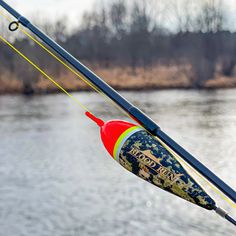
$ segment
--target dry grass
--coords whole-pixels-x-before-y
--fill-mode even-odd
[[[137,68],[135,74],[130,67],[112,67],[108,68],[94,67],[92,69],[96,74],[105,80],[108,84],[117,89],[126,90],[130,90],[151,89],[158,88],[162,89],[167,88],[190,88],[191,84],[188,78],[186,71],[175,66],[168,67],[164,66],[160,66],[150,69]],[[85,83],[70,73],[65,73],[58,78],[56,81],[66,89],[71,91],[87,90],[91,88]],[[45,92],[53,91],[57,90],[53,84],[49,81],[42,77],[35,86],[35,90],[40,93]]]
[[[205,87],[210,89],[219,88],[235,88],[236,86],[236,77],[230,77],[218,76],[214,79],[210,80],[206,82]]]
[[[135,74],[130,67],[117,67],[103,68],[96,66],[92,67],[92,70],[102,78],[109,84],[116,89],[127,90],[156,89],[185,88],[191,88],[192,86],[190,79],[191,77],[190,67],[186,66],[181,67],[173,66],[166,66],[161,65],[151,68],[137,68]],[[88,90],[90,87],[70,72],[63,72],[56,80],[59,84],[67,90],[72,91]],[[0,94],[11,93],[22,93],[23,89],[22,82],[10,74],[5,73],[1,75],[0,82]],[[229,78],[217,76],[215,79],[207,81],[205,85],[206,88],[223,88],[236,87],[236,77]],[[58,91],[57,87],[47,79],[42,77],[38,82],[32,84],[36,93],[49,93]]]
[[[178,67],[174,66],[166,67],[168,66],[156,66],[156,67],[144,69],[139,67],[134,74],[132,69],[128,67],[124,68],[112,68],[108,69],[99,68],[95,69],[98,75],[105,79],[109,84],[118,89],[130,89],[128,90],[137,89],[151,89],[158,88],[162,89],[167,88],[174,88],[181,87],[186,88],[190,86],[190,83],[188,79],[187,74],[182,71]]]
[[[3,73],[5,74],[1,74],[0,81],[0,94],[11,93],[21,93],[23,89],[22,82],[18,80],[13,76],[9,73]]]

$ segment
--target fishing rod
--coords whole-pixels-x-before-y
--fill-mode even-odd
[[[119,121],[104,122],[87,111],[86,115],[98,124],[101,129],[101,135],[103,143],[110,154],[123,166],[130,171],[149,182],[189,201],[210,210],[214,210],[220,215],[235,225],[236,223],[225,211],[220,208],[216,207],[214,200],[204,191],[184,169],[180,164],[176,157],[178,156],[220,190],[236,204],[236,192],[228,185],[192,155],[188,152],[165,133],[161,129],[152,119],[127,100],[100,78],[96,75],[68,52],[18,12],[4,1],[0,0],[0,5],[13,16],[17,19],[8,26],[11,31],[17,30],[20,24],[27,28],[77,70],[94,86],[101,91],[126,112],[137,122],[141,125],[141,127],[127,122]],[[172,172],[166,167],[170,167],[168,163],[171,163]],[[185,185],[190,180],[191,186]],[[11,47],[17,52],[17,49],[12,46]],[[37,69],[34,64],[30,63]],[[178,191],[174,188],[177,187]],[[27,58],[23,55],[26,60]]]

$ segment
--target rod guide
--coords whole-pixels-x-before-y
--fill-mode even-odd
[[[14,21],[10,23],[8,29],[12,32],[16,31],[17,29],[18,31],[19,26],[19,22],[18,21]]]

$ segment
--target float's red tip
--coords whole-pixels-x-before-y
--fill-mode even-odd
[[[91,113],[87,111],[86,113],[85,113],[87,117],[88,117],[92,120],[100,127],[102,127],[104,125],[104,121],[98,118]]]
[[[117,120],[110,120],[112,121],[108,121],[101,129],[101,137],[105,147],[112,157],[113,157],[114,148],[120,136],[127,130],[132,127],[137,126],[133,124],[128,122]]]

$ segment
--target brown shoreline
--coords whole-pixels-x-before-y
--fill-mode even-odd
[[[120,92],[143,91],[155,91],[174,90],[200,90],[198,91],[205,90],[209,90],[228,89],[232,89],[236,88],[236,86],[205,86],[200,88],[188,87],[180,87],[182,86],[176,87],[160,87],[158,86],[150,88],[151,87],[135,88],[127,88],[113,87],[113,86],[111,87]],[[58,94],[63,92],[59,89],[54,89],[50,90],[50,89],[46,91],[34,91],[33,94],[36,95],[43,95]],[[16,90],[9,91],[8,89],[8,91],[0,93],[0,96],[9,95],[22,95],[25,93],[22,91],[14,91]],[[81,89],[75,90],[77,89],[72,90],[70,89],[66,91],[70,93],[79,92],[92,92],[95,90],[87,88],[89,89]]]
[[[134,74],[130,68],[118,67],[103,68],[95,67],[92,69],[111,86],[115,89],[121,91],[141,91],[160,90],[183,89],[196,89],[191,80],[192,75],[188,67],[166,66],[157,66],[150,69],[137,68]],[[24,90],[23,81],[17,79],[9,73],[1,74],[0,81],[0,95],[9,94],[23,94]],[[88,91],[92,90],[88,85],[81,80],[77,78],[72,74],[64,71],[61,75],[58,76],[56,81],[69,92]],[[224,77],[217,74],[214,79],[206,81],[204,85],[199,89],[217,89],[236,88],[236,77]],[[34,94],[48,94],[61,92],[55,85],[45,78],[41,78],[36,82],[30,81]]]

